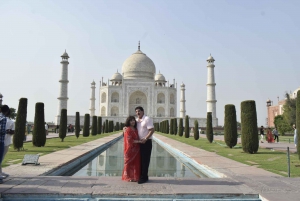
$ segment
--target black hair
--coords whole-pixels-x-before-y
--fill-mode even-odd
[[[135,111],[139,109],[140,111],[144,111],[143,107],[139,106],[135,108]]]
[[[3,105],[2,107],[1,105],[1,112],[4,113],[8,112],[9,111],[9,107],[7,105]]]
[[[137,128],[137,124],[136,120],[134,116],[130,116],[126,119],[125,123],[125,127],[130,127],[130,123],[133,119],[135,122],[134,128]]]
[[[6,115],[8,117],[10,117],[11,111],[10,109],[9,109]]]

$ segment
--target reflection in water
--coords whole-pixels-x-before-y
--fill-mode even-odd
[[[124,160],[123,155],[123,139],[122,139],[103,152],[97,157],[91,161],[85,166],[74,174],[73,176],[117,176],[121,177],[123,169]],[[153,145],[150,164],[149,171],[149,176],[152,177],[198,177],[193,173],[164,149],[153,140]]]

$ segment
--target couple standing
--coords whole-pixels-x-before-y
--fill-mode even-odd
[[[139,185],[148,181],[148,170],[150,162],[152,147],[152,137],[154,130],[153,121],[149,117],[144,115],[144,109],[140,106],[135,108],[137,118],[132,116],[128,117],[125,123],[124,134],[124,167],[122,176],[122,180],[133,182],[138,182]]]

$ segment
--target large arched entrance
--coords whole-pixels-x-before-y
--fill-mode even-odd
[[[137,92],[132,93],[129,99],[129,114],[133,116],[135,116],[135,109],[138,105],[139,106],[143,107],[144,111],[144,112],[147,116],[147,98],[145,94],[144,93],[140,91],[135,91]]]

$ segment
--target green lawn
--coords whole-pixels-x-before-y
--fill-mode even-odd
[[[62,143],[60,138],[57,138],[47,139],[45,147],[36,147],[32,145],[32,142],[28,142],[24,143],[24,150],[22,151],[17,151],[13,149],[13,143],[10,147],[8,153],[7,153],[3,162],[2,167],[4,167],[8,166],[12,164],[21,163],[25,154],[38,154],[41,156],[61,150],[76,146],[85,143],[117,133],[123,131],[116,131],[110,133],[102,134],[94,136],[90,135],[89,137],[83,137],[81,134],[78,139],[74,136],[67,136]]]
[[[235,148],[231,149],[227,147],[223,141],[216,141],[212,143],[209,143],[206,138],[201,138],[196,141],[193,137],[187,138],[183,136],[181,137],[177,135],[164,134],[156,132],[156,133],[170,138],[184,143],[192,146],[200,148],[204,150],[217,153],[219,155],[248,165],[252,165],[283,176],[287,176],[287,154],[284,152],[276,151],[268,149],[262,148],[259,149],[257,154],[250,154],[244,153],[242,149],[241,144],[238,144]],[[291,177],[300,177],[300,162],[297,154],[291,152],[290,156],[291,166]],[[285,140],[289,137],[281,137]]]

